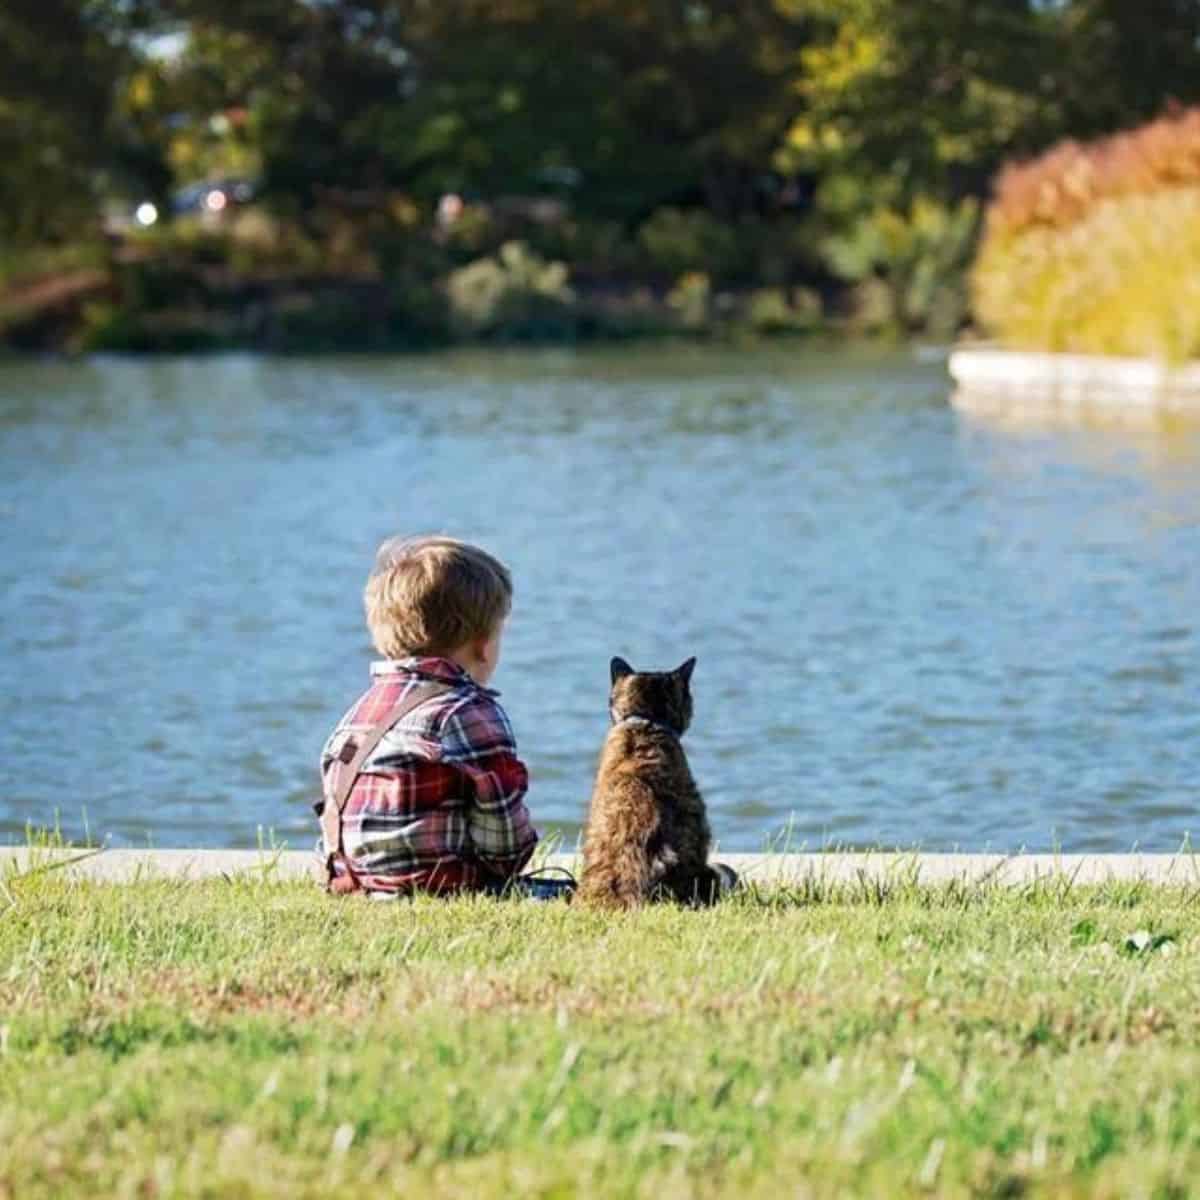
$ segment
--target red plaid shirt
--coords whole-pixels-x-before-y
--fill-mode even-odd
[[[343,848],[365,888],[378,891],[450,891],[475,888],[518,872],[528,860],[538,839],[524,801],[528,780],[526,766],[518,759],[512,728],[493,691],[477,684],[461,667],[445,658],[430,657],[373,663],[373,684],[345,715],[322,750],[321,769],[328,803],[331,770],[352,727],[377,723],[416,685],[432,679],[451,688],[418,705],[385,734],[362,768],[343,810]]]

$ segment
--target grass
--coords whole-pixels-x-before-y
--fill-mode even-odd
[[[564,905],[482,899],[381,904],[327,898],[305,884],[253,879],[99,885],[44,868],[0,883],[0,1196],[356,1196],[364,1190],[427,1197],[821,1196],[1190,1196],[1200,1170],[1200,889],[1129,884],[1084,889],[1061,879],[1018,888],[866,883],[745,894],[710,912],[661,907],[614,918]]]

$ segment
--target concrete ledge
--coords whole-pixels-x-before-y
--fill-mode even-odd
[[[746,879],[765,884],[798,884],[810,879],[834,883],[910,879],[926,884],[987,881],[1016,886],[1041,879],[1064,878],[1079,883],[1139,881],[1180,886],[1200,887],[1200,857],[1192,854],[1020,854],[1009,856],[991,854],[831,853],[787,854],[720,854],[720,860],[729,863]],[[107,849],[54,852],[0,847],[0,879],[31,870],[60,870],[74,877],[111,882],[128,882],[149,878],[198,879],[225,876],[268,874],[275,879],[311,878],[314,857],[310,852],[284,851],[166,849],[158,850]],[[546,862],[579,872],[577,855],[551,855]]]
[[[1068,412],[1092,412],[1143,419],[1164,414],[1200,414],[1200,364],[1191,363],[1177,368],[1149,359],[1025,352],[983,346],[958,348],[949,355],[949,371],[957,386],[953,399],[955,406],[968,411],[994,412],[1012,407],[1048,407]]]

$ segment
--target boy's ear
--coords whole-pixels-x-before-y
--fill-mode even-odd
[[[696,663],[696,657],[691,657],[684,662],[675,672],[677,675],[681,676],[685,683],[689,683]]]
[[[611,683],[614,684],[620,679],[635,673],[633,668],[622,658],[618,656],[611,659],[610,666],[610,675]]]

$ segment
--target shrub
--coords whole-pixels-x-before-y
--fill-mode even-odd
[[[638,276],[645,268],[643,246],[619,222],[589,218],[572,218],[553,224],[526,224],[520,236],[534,252],[553,260],[564,260],[571,264],[573,277],[583,276],[595,280]]]
[[[1067,141],[1031,163],[1005,170],[987,215],[985,235],[971,280],[975,311],[982,325],[1008,344],[1029,349],[1150,357],[1175,362],[1200,355],[1200,108],[1170,114],[1141,128],[1085,145]]]
[[[663,208],[656,211],[639,229],[638,238],[647,259],[647,264],[652,270],[674,277],[690,273],[703,273],[712,277],[721,277],[736,270],[741,254],[735,229],[701,209],[682,210],[674,208]]]
[[[1176,362],[1200,355],[1200,188],[1174,188],[1155,195],[1131,194],[1097,203],[1087,216],[1064,229],[1040,224],[1015,235],[1002,234],[990,223],[972,278],[975,311],[981,322],[1010,345],[1049,351],[1145,356]]]
[[[441,235],[448,253],[459,263],[472,261],[492,250],[501,239],[497,234],[497,226],[489,209],[481,204],[469,204],[464,206],[452,224],[447,227]]]
[[[676,315],[680,325],[689,331],[699,331],[708,327],[710,312],[711,282],[708,276],[701,272],[689,272],[682,276],[666,297],[666,304]]]
[[[510,242],[502,246],[497,255],[478,260],[452,273],[445,282],[452,318],[459,333],[517,339],[571,336],[574,330],[573,293],[568,284],[568,269],[562,262],[548,262],[530,251],[522,242]]]
[[[1154,193],[1165,188],[1200,185],[1200,108],[1174,112],[1139,128],[1085,145],[1067,140],[1031,162],[1009,166],[1000,175],[988,217],[988,233],[1002,238],[1040,225],[1063,229],[1085,218],[1103,200]]]
[[[81,352],[190,353],[228,348],[238,343],[231,323],[214,319],[213,315],[193,308],[154,312],[103,302],[85,305],[81,327],[75,332],[72,349]]]
[[[630,292],[594,292],[584,298],[578,306],[578,336],[582,339],[617,341],[663,336],[677,330],[677,323],[649,288],[639,287]]]
[[[881,207],[856,219],[844,233],[827,237],[823,252],[832,273],[857,287],[855,292],[873,296],[871,323],[946,336],[953,334],[965,318],[967,303],[966,274],[978,228],[978,205],[968,199],[951,208],[928,199],[918,199],[906,210]]]
[[[790,294],[782,287],[757,290],[750,296],[745,315],[745,323],[754,332],[764,334],[780,334],[810,332],[820,326],[822,318],[822,308],[819,296],[809,289],[796,288]]]

